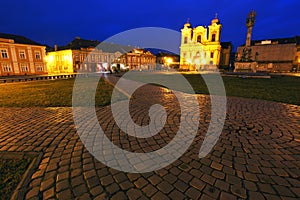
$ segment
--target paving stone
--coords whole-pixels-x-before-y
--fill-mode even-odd
[[[245,189],[238,185],[231,185],[230,190],[232,193],[232,194],[237,196],[241,198],[245,198],[243,199],[247,198],[246,191]]]
[[[59,192],[69,188],[70,186],[69,182],[67,181],[69,180],[65,180],[58,182],[56,185],[56,192]]]
[[[237,197],[232,194],[225,192],[221,192],[220,195],[220,200],[237,200]]]
[[[185,195],[192,199],[199,199],[201,195],[201,192],[199,191],[194,188],[189,188],[185,193]]]
[[[167,196],[171,199],[175,199],[182,200],[188,199],[187,198],[184,194],[179,191],[175,189],[176,190],[174,190]]]
[[[206,186],[203,191],[203,192],[209,196],[214,198],[217,199],[220,193],[220,190],[213,186],[207,185]]]
[[[182,192],[185,192],[188,187],[189,189],[189,185],[186,183],[180,180],[179,180],[175,182],[174,185],[175,188]]]
[[[54,187],[51,188],[43,192],[43,199],[48,199],[53,198],[55,193],[54,192]]]
[[[263,195],[261,193],[257,192],[250,191],[249,194],[249,200],[264,200],[265,199]]]
[[[142,190],[146,195],[147,197],[151,197],[152,196],[158,191],[156,187],[155,187],[150,184],[149,184],[142,189]]]
[[[53,186],[54,186],[55,181],[54,178],[50,178],[50,179],[43,181],[41,183],[40,191],[44,191],[48,189]]]
[[[30,190],[29,191],[28,193],[27,191],[26,198],[27,199],[31,199],[29,198],[37,197],[39,194],[39,187],[35,187]]]
[[[191,182],[190,181],[190,185],[198,190],[201,190],[199,191],[203,190],[204,186],[205,188],[206,183],[196,178],[193,178]]]
[[[120,188],[118,184],[114,183],[106,187],[106,191],[110,194],[113,194],[120,190]]]
[[[148,184],[148,180],[147,182],[146,179],[142,177],[141,177],[135,181],[134,184],[137,188],[142,188],[146,185]]]
[[[159,191],[150,199],[155,200],[169,200],[170,198],[166,195],[164,194],[160,191]]]
[[[130,181],[127,181],[123,182],[119,184],[122,190],[127,190],[134,187],[134,186]]]
[[[72,194],[70,189],[68,189],[57,193],[56,195],[58,199],[64,200],[65,198],[65,200],[70,199],[72,199]]]
[[[215,200],[215,199],[205,194],[201,195],[201,196],[200,200]]]
[[[221,190],[225,191],[229,191],[229,185],[230,187],[229,183],[226,182],[221,180],[216,180],[215,186]]]
[[[154,175],[150,177],[149,176],[148,180],[151,184],[156,185],[162,181],[162,178],[156,175]]]
[[[201,180],[211,185],[215,185],[214,184],[216,180],[217,179],[207,174],[204,174],[201,178]]]
[[[83,184],[73,187],[73,192],[76,198],[77,197],[78,197],[84,194],[88,191],[86,186]]]
[[[129,189],[126,193],[126,194],[128,198],[133,200],[136,199],[137,199],[142,196],[142,192],[140,190],[136,189]]]
[[[125,193],[123,192],[119,192],[117,193],[111,197],[111,200],[120,200],[128,198],[127,197]]]
[[[72,179],[71,178],[71,183],[72,187],[79,186],[77,185],[85,184],[85,182],[82,175],[77,177],[76,177]]]
[[[170,193],[174,188],[171,184],[166,181],[163,181],[157,185],[157,188],[161,191],[166,194]]]

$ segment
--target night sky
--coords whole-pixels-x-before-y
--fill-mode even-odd
[[[54,44],[63,45],[67,44],[77,36],[86,39],[98,40],[102,41],[115,34],[131,29],[141,27],[160,27],[167,28],[179,31],[189,17],[192,26],[203,25],[209,25],[216,12],[223,26],[221,34],[221,41],[232,41],[235,48],[245,42],[246,32],[245,22],[247,14],[252,10],[257,11],[256,22],[253,31],[252,39],[268,39],[282,37],[291,37],[296,35],[300,35],[300,19],[299,21],[300,4],[300,0],[205,0],[162,0],[158,1],[154,0],[109,0],[87,0],[83,1],[73,0],[45,0],[41,1],[35,0],[10,0],[1,2],[0,32],[22,35],[27,37],[37,42],[53,46]]]

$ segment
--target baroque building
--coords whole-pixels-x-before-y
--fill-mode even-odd
[[[47,66],[49,74],[68,73],[85,72],[89,72],[106,71],[110,70],[112,63],[124,53],[131,50],[131,47],[123,46],[115,44],[101,43],[99,41],[91,40],[87,40],[77,37],[72,41],[68,45],[60,47],[56,46],[47,53]]]
[[[181,35],[180,58],[180,70],[215,70],[219,65],[221,53],[221,49],[220,36],[222,26],[217,16],[211,21],[211,23],[208,27],[202,26],[192,27],[189,21],[184,25],[183,29],[181,29]]]
[[[116,68],[120,69],[133,70],[155,70],[156,64],[156,56],[149,51],[142,49],[134,48],[134,49],[126,53],[125,53],[117,59],[115,61]]]
[[[238,47],[236,56],[235,69],[236,72],[291,72],[300,71],[300,39],[299,35],[294,37],[284,38],[271,39],[259,40],[255,40],[251,41],[251,45],[247,47],[243,45],[243,46]]]
[[[25,37],[17,35],[10,34],[0,33],[0,76],[23,75],[34,75],[47,74],[47,70],[45,60],[46,46],[37,43]]]

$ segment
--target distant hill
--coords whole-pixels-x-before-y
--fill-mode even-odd
[[[173,55],[178,56],[180,56],[172,52],[165,50],[153,48],[145,48],[145,50],[149,51],[153,54],[155,55],[162,54]]]

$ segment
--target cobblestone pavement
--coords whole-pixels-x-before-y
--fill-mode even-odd
[[[209,96],[198,95],[201,117],[198,133],[190,148],[177,161],[162,169],[148,173],[136,174],[121,172],[108,167],[96,160],[85,148],[76,132],[71,108],[0,108],[0,151],[43,152],[43,157],[38,168],[32,176],[25,199],[158,199],[222,199],[226,200],[235,199],[287,199],[300,199],[300,106],[250,99],[229,97],[227,104],[227,114],[224,128],[219,140],[214,148],[205,158],[199,159],[198,153],[210,120],[210,103]],[[150,121],[146,111],[152,103],[161,103],[166,109],[168,114],[167,123],[160,133],[151,138],[145,139],[131,137],[119,130],[112,117],[110,107],[96,108],[99,122],[106,135],[118,146],[129,151],[138,152],[148,152],[159,149],[171,141],[178,128],[180,114],[177,101],[173,94],[167,89],[151,86],[145,86],[135,92],[130,108],[133,120],[138,124],[146,124]]]

